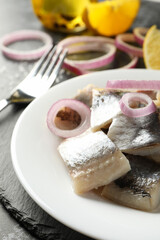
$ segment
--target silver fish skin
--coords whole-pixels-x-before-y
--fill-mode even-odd
[[[59,145],[58,150],[64,162],[73,181],[73,187],[75,192],[79,194],[109,183],[123,175],[130,170],[130,166],[127,159],[120,151],[110,139],[102,131],[94,132],[90,131],[92,130],[87,130],[86,132],[76,137],[66,139]]]
[[[92,131],[96,131],[102,129],[100,128],[105,128],[109,126],[109,125],[112,121],[113,117],[115,117],[121,110],[120,111],[119,101],[121,97],[118,93],[113,93],[109,92],[106,90],[100,90],[94,89],[92,90],[93,94],[91,112],[91,127]]]
[[[160,147],[160,126],[159,113],[157,112],[151,114],[143,117],[132,118],[128,117],[121,112],[113,119],[112,123],[109,128],[108,132],[108,136],[116,145],[122,152],[131,154],[136,155],[148,156],[157,161],[158,161],[158,159],[157,155],[159,155]]]
[[[131,170],[124,176],[118,179],[110,184],[105,186],[102,191],[102,196],[125,206],[141,210],[148,211],[152,211],[158,207],[160,202],[160,165],[149,159],[145,157],[139,156],[129,155],[127,154],[126,156],[129,161],[131,166]]]

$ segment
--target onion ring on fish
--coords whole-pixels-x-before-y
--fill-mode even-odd
[[[30,30],[20,30],[6,35],[1,39],[0,40],[0,47],[4,55],[11,59],[18,60],[35,60],[41,57],[48,48],[49,47],[51,46],[52,42],[52,38],[46,33],[40,31]],[[14,42],[26,40],[35,40],[33,39],[40,40],[44,43],[44,46],[41,47],[36,49],[27,51],[17,50],[11,49],[7,46]]]
[[[122,113],[129,117],[140,117],[148,115],[156,111],[156,107],[154,103],[151,98],[147,95],[143,93],[127,93],[123,95],[119,103],[120,103],[120,106]],[[136,108],[132,108],[131,109],[130,104],[136,101],[139,101],[148,105],[144,106],[146,107]]]
[[[134,37],[137,43],[141,46],[142,46],[144,41],[145,36],[146,32],[147,34],[148,28],[141,27],[137,27],[133,29],[133,31]]]
[[[109,89],[120,90],[124,89],[129,90],[129,89],[142,90],[142,91],[145,90],[151,91],[154,90],[160,90],[160,80],[135,80],[121,79],[117,80],[117,79],[115,80],[108,80],[106,84],[106,88]]]
[[[125,34],[121,34],[117,35],[115,42],[116,47],[121,50],[128,53],[132,53],[135,56],[139,57],[143,57],[143,51],[141,47],[137,47],[133,46],[127,42],[135,43],[135,39],[134,34],[130,33],[123,33]]]
[[[87,130],[90,126],[90,109],[88,106],[81,102],[77,100],[71,99],[61,99],[53,104],[49,110],[47,116],[47,125],[51,132],[58,136],[65,138],[73,137],[78,135],[82,133]],[[55,124],[55,120],[59,111],[64,108],[69,108],[79,114],[81,120],[78,126],[75,128],[71,130],[67,130],[61,129]]]

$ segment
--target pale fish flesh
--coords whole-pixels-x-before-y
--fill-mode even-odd
[[[76,137],[66,139],[59,145],[58,150],[67,168],[73,182],[73,186],[75,193],[80,194],[86,192],[103,185],[108,184],[126,173],[130,170],[130,166],[128,160],[108,137],[102,131],[94,132],[87,130],[86,132]]]
[[[142,117],[132,118],[128,117],[122,113],[120,113],[113,119],[112,123],[109,128],[108,132],[108,136],[116,145],[122,152],[137,155],[147,156],[151,158],[156,161],[160,161],[159,153],[160,151],[160,124],[159,115],[156,111],[155,113]]]
[[[130,155],[126,155],[129,161],[131,166],[131,170],[124,176],[118,179],[110,184],[105,186],[102,191],[102,196],[115,202],[129,207],[134,208],[141,210],[147,211],[151,211],[157,208],[160,202],[160,165],[151,160],[147,159],[146,157]]]
[[[113,117],[115,117],[121,110],[120,111],[119,101],[121,97],[118,93],[111,93],[103,89],[103,90],[92,89],[93,95],[91,112],[91,127],[92,131],[96,131],[102,129],[102,128],[106,128],[109,126],[112,121]]]
[[[90,84],[88,85],[82,89],[78,90],[77,95],[73,98],[82,102],[88,106],[91,107],[92,105],[92,90],[97,87],[93,86],[95,85]]]

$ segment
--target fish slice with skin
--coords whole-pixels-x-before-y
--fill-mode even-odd
[[[102,131],[92,132],[91,130],[87,130],[86,132],[78,136],[66,139],[59,145],[58,150],[68,170],[70,176],[72,180],[73,184],[74,191],[78,194],[86,192],[98,187],[108,184],[126,173],[130,170],[130,166],[128,160],[108,137]]]
[[[123,205],[128,207],[135,208],[141,210],[147,211],[151,211],[157,208],[160,202],[160,165],[149,159],[145,157],[132,155],[127,154],[126,156],[129,161],[131,166],[131,170],[124,176],[118,179],[110,184],[105,186],[102,191],[102,196],[115,202]]]
[[[119,101],[121,97],[119,93],[115,93],[109,92],[108,91],[104,89],[100,90],[96,89],[93,89],[92,92],[93,92],[91,112],[91,127],[92,131],[96,131],[99,130],[103,128],[107,128],[110,124],[112,121],[113,117],[115,117],[121,110],[120,111]]]
[[[80,101],[87,105],[89,107],[93,106],[92,105],[92,90],[98,88],[92,84],[88,84],[87,86],[82,89],[79,89],[75,97],[73,98]]]
[[[109,128],[108,132],[108,136],[116,145],[121,151],[125,153],[129,153],[134,155],[138,155],[147,156],[151,158],[156,161],[160,162],[159,151],[160,153],[160,126],[159,113],[157,112],[151,114],[143,117],[132,118],[125,115],[121,112],[115,116]]]

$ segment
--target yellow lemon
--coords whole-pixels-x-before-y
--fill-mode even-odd
[[[92,2],[87,6],[83,16],[83,19],[87,26],[91,29],[97,32],[102,35],[109,36],[114,36],[118,34],[122,33],[128,30],[132,24],[134,20],[137,15],[140,5],[140,0],[111,0],[107,1],[97,2]]]
[[[52,30],[64,32],[69,33],[79,32],[85,29],[86,29],[85,23],[83,22],[82,18],[82,14],[85,8],[89,1],[90,0],[77,0],[79,1],[71,0],[32,0],[32,3],[34,11],[37,16],[44,26]]]
[[[160,69],[160,32],[154,24],[148,31],[145,37],[143,45],[143,51],[144,61],[146,68],[151,69]]]
[[[74,1],[68,0],[58,0],[60,1],[54,0],[45,0],[44,3],[44,9],[47,11],[51,11],[56,13],[60,13],[65,16],[75,17],[82,14],[83,11],[88,1],[89,0],[77,0],[79,1],[72,0]]]

